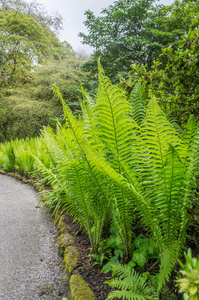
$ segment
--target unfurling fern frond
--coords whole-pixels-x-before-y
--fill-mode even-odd
[[[155,291],[151,288],[147,286],[147,283],[145,279],[133,269],[132,270],[126,266],[125,265],[123,266],[119,264],[117,264],[112,265],[112,271],[119,276],[115,278],[106,282],[108,284],[112,287],[117,288],[120,290],[115,290],[109,293],[107,300],[110,299],[118,298],[126,300],[126,299],[131,300],[158,300],[158,297]]]

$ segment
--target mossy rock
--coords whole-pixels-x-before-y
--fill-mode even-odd
[[[60,235],[61,234],[66,232],[66,229],[64,221],[65,217],[63,216],[65,215],[61,216],[58,222],[57,228]]]
[[[66,247],[73,246],[75,245],[75,239],[68,233],[62,233],[58,239],[58,243],[59,249],[60,254],[63,254],[65,250]]]
[[[70,279],[70,286],[71,296],[71,300],[95,300],[95,297],[92,291],[88,285],[80,275],[72,275]]]
[[[10,172],[8,173],[7,174],[7,175],[17,179],[20,180],[22,179],[20,178],[22,178],[20,174]]]
[[[24,181],[24,183],[29,184],[31,185],[32,181],[31,179],[28,179]]]
[[[39,192],[43,190],[44,188],[44,186],[37,182],[33,184],[34,189]]]
[[[78,265],[79,257],[79,253],[76,247],[74,246],[70,246],[66,248],[65,249],[64,256],[65,270],[66,276],[70,275],[76,269]]]
[[[0,174],[5,175],[7,174],[7,172],[3,170],[0,170]]]

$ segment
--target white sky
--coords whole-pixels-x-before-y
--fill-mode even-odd
[[[102,9],[107,7],[115,2],[115,0],[38,0],[36,1],[43,4],[49,12],[57,11],[62,16],[64,20],[64,25],[63,23],[64,30],[62,30],[59,36],[60,40],[69,42],[70,44],[76,52],[83,51],[89,53],[93,52],[89,46],[81,45],[81,40],[78,36],[78,33],[81,32],[87,33],[86,28],[83,23],[86,19],[84,12],[89,9],[94,12],[95,15],[99,15]],[[167,5],[172,4],[175,0],[161,0],[158,2]]]

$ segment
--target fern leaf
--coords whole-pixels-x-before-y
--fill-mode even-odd
[[[128,100],[132,107],[132,117],[136,122],[138,125],[142,125],[141,124],[144,119],[146,114],[146,110],[143,101],[144,103],[142,88],[141,83],[139,80],[135,85],[129,97],[128,96]]]
[[[177,133],[180,135],[182,134],[182,130],[179,124],[178,123],[178,122],[174,116],[169,112],[165,112],[166,117],[168,121],[172,124]]]
[[[156,214],[159,223],[164,237],[165,245],[169,246],[174,240],[178,239],[179,227],[180,229],[182,211],[184,210],[183,202],[183,198],[181,194],[181,190],[182,184],[184,177],[185,167],[179,157],[177,152],[173,146],[169,145],[168,151],[166,155],[165,162],[163,166],[161,171],[159,180],[156,186],[156,190],[151,200],[154,207],[154,214]]]
[[[170,276],[179,255],[180,247],[181,246],[178,239],[168,248],[164,248],[161,257],[162,257],[161,260],[160,270],[158,278],[158,291],[160,291],[165,282],[169,280],[169,276]]]
[[[196,184],[196,177],[198,176],[199,154],[199,129],[198,127],[193,120],[189,121],[194,125],[192,126],[189,122],[188,127],[190,128],[191,126],[192,130],[187,128],[185,133],[184,136],[185,142],[188,144],[188,149],[186,163],[186,171],[184,175],[184,179],[182,187],[183,203],[184,208],[185,208],[182,214],[182,220],[185,222],[182,222],[181,232],[182,236],[184,236],[186,231],[187,225],[187,212],[186,208],[188,208],[191,203],[191,199],[195,198],[194,192],[195,194]],[[190,135],[191,142],[188,141],[186,142],[186,137]]]
[[[109,154],[110,152],[115,154],[110,161],[111,163],[118,172],[121,172],[120,165],[118,161],[118,157],[119,157],[128,164],[131,164],[131,162],[133,155],[136,155],[136,146],[138,143],[138,139],[137,134],[139,130],[138,126],[135,122],[130,116],[131,112],[131,108],[127,100],[125,95],[121,92],[119,88],[111,84],[110,80],[105,76],[102,68],[99,62],[98,64],[99,70],[99,85],[98,92],[95,109],[94,110],[94,120],[97,133],[99,137],[103,142],[109,150]]]
[[[91,161],[93,161],[93,165],[96,165],[103,175],[108,177],[112,183],[113,184],[117,187],[118,186],[128,195],[128,199],[129,203],[131,203],[132,206],[136,205],[140,212],[144,220],[151,229],[152,232],[155,236],[155,238],[158,242],[161,248],[162,243],[163,243],[161,235],[159,226],[157,226],[157,220],[153,213],[152,209],[149,203],[144,198],[133,184],[134,183],[129,183],[123,176],[113,169],[109,163],[95,151],[91,149],[90,148],[89,159]]]
[[[191,144],[194,137],[196,133],[197,129],[197,124],[193,115],[191,115],[183,132],[181,138],[183,141],[188,147],[189,149],[190,144]]]
[[[112,167],[119,173],[123,173],[121,159],[127,165],[132,165],[132,160],[137,154],[137,150],[138,138],[137,133],[139,128],[135,121],[130,117],[131,109],[125,95],[121,92],[119,88],[111,84],[110,80],[104,75],[104,71],[98,61],[99,73],[99,85],[96,103],[96,105],[93,112],[95,128],[97,135],[104,145],[104,150],[109,160]],[[131,254],[131,246],[129,242],[129,237],[131,240],[131,231],[132,215],[129,209],[128,200],[125,193],[120,186],[113,191],[117,203],[116,206],[119,211],[118,216],[121,219],[116,224],[116,226],[122,225],[118,230],[123,238],[125,252],[126,250],[129,256]],[[113,209],[113,214],[116,212]]]
[[[60,182],[56,174],[51,171],[51,169],[46,168],[44,164],[35,156],[34,155],[35,162],[34,164],[36,169],[40,170],[39,171],[47,181],[50,184],[56,189],[60,188]]]
[[[157,295],[153,289],[147,286],[147,284],[143,277],[134,270],[129,268],[124,265],[117,264],[113,264],[112,267],[112,271],[119,277],[113,278],[113,279],[106,282],[107,283],[112,287],[121,289],[110,292],[107,299],[113,299],[117,297],[117,298],[134,300],[152,300],[158,299]]]

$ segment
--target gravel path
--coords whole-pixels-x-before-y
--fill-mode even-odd
[[[64,296],[69,298],[64,275],[61,264],[62,259],[59,257],[58,253],[56,229],[50,220],[39,211],[36,207],[38,205],[36,192],[31,187],[21,183],[8,176],[0,175],[0,300],[26,300],[45,299],[52,300],[60,299]]]

